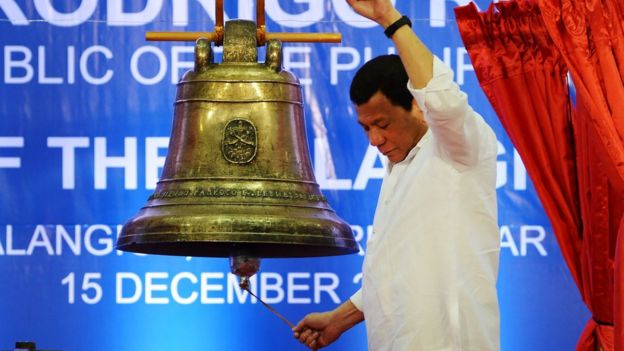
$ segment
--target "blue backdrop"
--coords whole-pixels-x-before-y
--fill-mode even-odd
[[[152,192],[164,162],[171,128],[176,82],[193,64],[192,43],[147,43],[143,36],[148,30],[209,31],[214,27],[214,0],[84,0],[80,1],[2,0],[0,4],[0,37],[2,77],[0,88],[0,349],[10,349],[17,340],[34,340],[40,348],[64,350],[306,350],[293,339],[289,328],[256,301],[238,290],[225,259],[133,255],[113,249],[121,225],[138,211]],[[307,133],[317,180],[335,211],[352,225],[362,249],[359,255],[306,259],[265,259],[255,284],[258,294],[295,323],[308,312],[332,309],[356,291],[384,166],[377,151],[368,145],[348,98],[348,85],[357,68],[370,57],[393,51],[380,28],[354,14],[343,0],[266,0],[268,31],[342,32],[343,44],[285,44],[284,66],[300,78],[304,88]],[[572,350],[588,315],[564,263],[553,234],[522,163],[480,89],[454,22],[452,8],[467,1],[399,1],[398,8],[413,19],[414,29],[431,49],[456,71],[455,79],[470,96],[470,101],[496,131],[499,141],[498,178],[499,220],[502,246],[499,282],[503,350]],[[367,350],[364,325],[358,325],[327,350]],[[252,0],[225,1],[226,18],[254,19],[256,2]],[[489,2],[476,2],[483,9]]]

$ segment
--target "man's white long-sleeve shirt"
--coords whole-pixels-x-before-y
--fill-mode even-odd
[[[495,184],[496,172],[497,140],[492,130],[468,104],[467,97],[453,81],[453,72],[436,57],[434,61],[433,77],[424,89],[414,89],[408,85],[426,119],[429,129],[404,160],[389,166],[381,188],[373,225],[373,236],[369,239],[363,269],[362,289],[350,298],[357,308],[364,312],[370,351],[480,351],[499,350],[499,313],[496,287],[500,241],[498,228]]]

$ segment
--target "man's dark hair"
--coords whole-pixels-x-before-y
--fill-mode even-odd
[[[393,105],[402,107],[408,111],[411,111],[412,107],[413,96],[407,88],[408,76],[404,67],[398,55],[383,55],[375,58],[364,64],[357,72],[352,81],[350,88],[350,100],[357,105],[365,104],[378,91],[388,98]]]

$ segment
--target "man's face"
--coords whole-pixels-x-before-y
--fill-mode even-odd
[[[356,105],[356,109],[358,116],[358,122],[363,128],[366,133],[371,144],[376,147],[383,154],[393,163],[397,163],[403,161],[406,157],[411,149],[415,146],[426,130],[426,125],[422,118],[422,113],[415,104],[410,112],[401,107],[392,104],[391,101],[380,92],[376,92],[366,103],[360,105]]]

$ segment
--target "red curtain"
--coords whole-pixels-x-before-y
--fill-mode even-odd
[[[624,55],[622,5],[613,1],[520,0],[495,3],[481,14],[473,3],[455,10],[460,32],[482,87],[523,160],[549,218],[567,264],[593,317],[580,337],[577,350],[592,350],[597,343],[605,350],[624,350],[624,266],[624,238],[618,233],[624,233],[624,79]],[[575,110],[571,103],[566,80],[569,71],[578,91]]]

